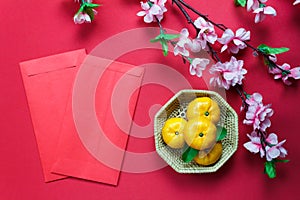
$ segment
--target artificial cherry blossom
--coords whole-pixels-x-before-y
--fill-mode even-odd
[[[144,16],[144,22],[147,23],[155,22],[156,21],[156,17],[160,22],[163,18],[163,13],[167,11],[166,7],[165,9],[165,4],[167,0],[150,0],[148,4],[148,2],[144,3],[145,2],[140,2],[141,6],[141,8],[144,10],[137,13],[137,16]]]
[[[73,19],[75,24],[81,24],[85,22],[90,23],[91,23],[91,19],[89,15],[85,13],[81,12],[80,12],[76,14],[75,15]]]
[[[263,105],[262,100],[262,96],[258,93],[254,93],[250,98],[245,101],[248,105],[248,109],[246,113],[246,119],[244,119],[243,123],[248,125],[252,125],[254,130],[266,131],[266,127],[267,128],[271,126],[271,122],[269,118],[273,115],[273,109],[272,109],[270,104],[266,105]]]
[[[278,160],[276,158],[285,156],[288,152],[281,146],[285,141],[278,143],[277,136],[275,141],[275,134],[271,134],[266,139],[267,133],[265,130],[271,125],[270,117],[274,114],[270,104],[265,106],[262,102],[262,97],[258,92],[251,95],[247,94],[243,89],[242,82],[247,71],[243,66],[244,62],[233,57],[229,62],[222,63],[217,51],[209,44],[214,44],[217,39],[217,34],[215,33],[214,26],[225,32],[219,40],[222,45],[223,43],[222,52],[227,49],[231,52],[236,53],[247,46],[254,50],[256,56],[260,55],[264,57],[266,65],[273,69],[279,67],[274,65],[277,60],[273,53],[283,53],[288,48],[272,48],[265,45],[260,45],[257,49],[245,41],[250,39],[250,32],[242,28],[237,30],[235,34],[230,28],[226,30],[226,26],[212,21],[205,15],[201,13],[184,1],[176,0],[171,0],[181,11],[188,22],[190,23],[192,18],[187,11],[190,11],[199,16],[194,22],[194,27],[198,34],[194,39],[189,39],[189,33],[187,29],[183,29],[180,34],[179,40],[176,44],[174,50],[175,55],[182,55],[185,60],[190,62],[190,71],[191,75],[196,75],[200,78],[203,71],[208,66],[208,61],[197,58],[189,58],[190,51],[197,52],[204,48],[211,54],[212,58],[219,61],[211,67],[210,72],[213,76],[210,80],[210,84],[228,89],[234,85],[243,102],[243,107],[246,111],[246,117],[243,123],[253,126],[253,132],[248,136],[251,141],[244,144],[245,148],[254,153],[260,152],[261,157],[266,155],[267,161],[265,164],[265,172],[270,178],[274,178],[276,174],[275,164]],[[264,4],[267,0],[247,0],[247,9],[252,10],[256,13],[255,22],[262,21],[266,15],[276,15],[276,11],[271,7]],[[283,70],[280,71],[300,79],[300,67],[286,72]],[[237,5],[245,6],[246,1],[236,1]],[[158,24],[162,33],[163,27],[158,19]],[[152,5],[151,2],[146,10],[149,10]],[[145,13],[139,13],[139,16],[145,16]],[[281,160],[281,162],[286,162],[289,160]],[[293,3],[300,3],[297,0]],[[174,41],[169,41],[174,45]],[[166,44],[162,43],[163,47]],[[177,35],[174,39],[179,37]]]
[[[284,140],[278,143],[277,135],[275,133],[271,133],[266,140],[267,144],[266,149],[265,147],[266,153],[266,157],[267,161],[270,161],[279,157],[285,157],[287,154],[287,150],[283,147],[282,146],[285,142],[287,140]]]
[[[253,153],[257,153],[260,152],[260,156],[262,157],[266,156],[267,161],[270,161],[279,157],[285,157],[287,154],[287,150],[283,147],[282,146],[285,142],[287,140],[284,140],[279,143],[278,142],[277,135],[274,133],[269,134],[269,136],[263,141],[256,131],[253,131],[250,136],[248,133],[247,136],[249,137],[250,141],[244,144],[243,146],[248,150]],[[265,147],[263,145],[264,143]]]
[[[241,85],[242,84],[242,80],[247,72],[247,70],[243,68],[243,60],[238,60],[234,57],[232,56],[230,61],[224,63],[218,62],[210,68],[210,73],[216,75],[210,79],[210,83],[214,86],[218,85],[220,87],[224,87],[224,88],[229,90],[230,86],[234,86],[237,84]]]
[[[90,23],[94,18],[94,17],[97,13],[97,11],[93,8],[96,8],[100,6],[101,5],[92,3],[92,0],[86,0],[78,1],[80,0],[76,0],[74,1],[80,3],[80,7],[76,14],[74,15],[73,20],[75,24],[81,24],[85,22]]]
[[[275,79],[282,79],[283,82],[287,85],[291,85],[292,83],[288,80],[289,78],[300,79],[300,67],[295,67],[297,68],[289,69],[291,68],[289,64],[285,63],[282,66],[278,66],[282,69],[288,72],[289,73],[284,72],[281,70],[277,68],[268,69],[270,73],[275,75],[274,78]]]
[[[189,33],[187,29],[185,28],[183,28],[180,33],[180,37],[178,42],[176,44],[174,48],[174,54],[176,57],[179,53],[180,54],[183,56],[184,56],[188,57],[189,55],[188,47],[190,46],[191,40],[189,38]]]
[[[265,153],[263,149],[263,147],[261,143],[261,139],[258,135],[257,132],[253,131],[250,135],[248,133],[247,136],[249,137],[250,141],[244,144],[243,146],[248,150],[253,153],[257,153],[260,152],[260,156],[262,157],[266,154]]]
[[[276,11],[273,7],[269,6],[265,6],[267,7],[261,7],[254,10],[254,11],[252,12],[256,14],[255,19],[255,23],[258,23],[264,20],[267,15],[274,16],[278,15],[277,14]]]
[[[189,37],[189,33],[187,29],[185,28],[183,28],[180,33],[180,37],[178,42],[176,44],[174,48],[174,55],[176,55],[176,57],[179,53],[180,55],[188,57],[190,53],[189,54],[189,50],[190,50],[195,53],[200,51],[201,50],[201,46],[197,39],[195,39],[191,40]]]
[[[258,9],[261,3],[265,3],[268,1],[266,0],[247,0],[247,11],[250,11],[252,9],[253,11],[257,9],[257,7]]]
[[[196,75],[197,77],[201,77],[202,75],[202,71],[206,69],[206,67],[209,63],[209,60],[204,58],[196,58],[194,59],[193,59],[190,65],[190,74],[192,75]]]
[[[215,32],[214,25],[209,22],[207,22],[204,18],[200,17],[199,17],[194,21],[194,25],[200,30],[198,35],[197,38],[199,40],[197,40],[201,45],[202,49],[206,49],[207,45],[207,42],[213,44],[214,44],[217,39],[217,35]]]
[[[226,29],[223,34],[221,38],[218,39],[218,43],[219,42],[224,45],[223,46],[221,49],[221,52],[225,51],[227,49],[231,52],[235,54],[238,53],[239,49],[243,49],[247,47],[247,46],[243,41],[249,40],[250,38],[250,31],[246,31],[244,28],[240,28],[236,31],[235,35],[234,32],[230,29]]]

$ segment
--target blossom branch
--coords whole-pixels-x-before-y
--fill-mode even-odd
[[[275,74],[275,78],[282,78],[285,82],[290,76],[296,79],[300,78],[300,68],[296,68],[289,70],[289,65],[285,64],[281,67],[276,64],[276,54],[282,53],[288,50],[287,48],[273,48],[263,44],[256,48],[245,41],[250,39],[250,32],[242,28],[238,29],[235,34],[225,26],[211,21],[207,16],[200,13],[182,0],[172,0],[172,3],[176,5],[183,14],[189,25],[192,24],[197,33],[196,39],[190,39],[188,29],[183,28],[179,35],[166,34],[160,22],[163,17],[165,0],[149,0],[150,3],[145,5],[141,3],[144,10],[138,13],[138,16],[144,16],[144,21],[148,23],[153,21],[157,21],[161,33],[154,39],[150,41],[155,42],[159,42],[162,44],[164,55],[167,55],[168,49],[168,43],[174,46],[174,55],[181,55],[184,61],[189,61],[190,65],[190,74],[202,77],[202,72],[207,66],[210,60],[202,58],[189,58],[190,52],[200,52],[201,49],[208,51],[213,59],[218,61],[210,67],[209,72],[214,76],[210,78],[210,85],[222,87],[227,90],[233,87],[241,98],[242,102],[242,108],[246,113],[243,123],[249,125],[253,126],[253,132],[248,137],[252,140],[244,144],[245,148],[254,153],[260,152],[261,157],[266,156],[265,171],[271,179],[276,177],[275,162],[287,162],[287,160],[279,160],[278,157],[285,157],[288,153],[282,146],[285,141],[278,142],[276,133],[267,134],[266,129],[271,126],[271,122],[269,118],[274,114],[270,104],[266,105],[262,104],[262,97],[258,92],[250,95],[243,90],[242,83],[247,70],[243,68],[244,60],[237,60],[233,55],[229,61],[223,63],[212,45],[217,41],[223,45],[221,52],[227,49],[233,53],[238,53],[239,49],[243,49],[248,47],[258,54],[262,55],[271,73]],[[191,10],[200,16],[194,21],[193,21],[186,9]],[[220,39],[215,32],[214,27],[215,26],[224,32]],[[177,42],[172,40],[179,38]]]
[[[273,17],[277,15],[277,13],[275,9],[273,7],[269,6],[266,5],[267,0],[235,0],[235,4],[236,6],[247,7],[247,11],[251,11],[252,12],[255,14],[255,23],[258,23],[263,21],[266,17],[267,16],[273,16]]]
[[[182,12],[186,19],[188,23],[193,25],[193,26],[196,31],[197,35],[199,34],[200,30],[195,24],[191,17],[190,16],[187,12],[183,7],[181,4],[181,3],[186,7],[205,19],[209,19],[206,16],[200,13],[196,10],[184,2],[185,1],[179,0],[172,0],[172,3],[175,3],[180,10]],[[218,55],[216,51],[215,51],[211,45],[211,44],[208,43],[207,46],[209,50],[210,54],[211,52],[212,58],[216,61],[221,62],[221,60]],[[209,21],[210,23],[210,20]]]
[[[193,26],[195,29],[198,35],[199,31],[199,30],[194,23],[194,22],[191,18],[190,16],[180,3],[176,0],[172,0],[172,3],[175,3],[177,7],[178,7],[185,17],[188,23],[193,25]]]
[[[213,59],[218,62],[221,62],[221,60],[218,55],[218,54],[213,48],[211,45],[212,44],[207,44],[208,47],[210,52],[211,52],[212,56]]]
[[[201,13],[197,10],[195,9],[191,6],[182,0],[172,0],[172,2],[177,2],[177,3],[179,2],[187,8],[192,11],[196,14],[204,19],[208,22],[209,22],[217,27],[222,30],[224,31],[228,28],[223,24],[219,24],[214,22],[208,18],[208,15],[205,15]]]
[[[265,45],[261,45],[257,48],[253,47],[249,42],[245,41],[245,38],[241,43],[239,48],[243,48],[248,47],[263,57],[264,60],[269,69],[269,72],[275,75],[275,79],[281,78],[285,84],[290,85],[291,83],[288,78],[300,79],[300,66],[290,70],[290,66],[286,63],[281,66],[275,63],[274,59],[271,58],[275,56],[271,53],[277,54],[285,52],[289,50],[288,48],[271,48]],[[203,14],[188,4],[183,0],[172,0],[173,4],[174,2],[184,15],[188,22],[188,23],[192,23],[193,21],[186,11],[183,7],[184,5],[188,9],[192,11],[199,16],[209,23],[213,24],[213,25],[227,34],[230,33],[231,30],[226,27],[225,25],[216,23],[208,18],[208,16]],[[208,48],[211,53],[214,60],[220,61],[215,50],[214,51],[210,44],[207,44]],[[198,35],[200,30],[193,22],[193,26],[196,30]],[[234,48],[232,51],[233,53],[237,53],[238,49]],[[249,34],[249,40],[250,38],[250,32]]]
[[[249,110],[248,109],[248,105],[249,106],[247,102],[246,101],[247,97],[247,93],[244,91],[241,85],[237,85],[233,87],[236,91],[240,97],[242,101],[242,105],[241,109]]]
[[[73,18],[74,23],[77,24],[87,23],[91,23],[94,18],[94,17],[97,13],[98,12],[94,9],[97,8],[101,5],[92,3],[92,0],[81,0],[80,4],[80,8],[79,9],[76,13]],[[78,0],[74,0],[78,2],[80,1]]]
[[[257,48],[254,47],[246,41],[243,42],[248,46],[246,47],[248,47],[254,51],[255,52],[263,56],[263,58],[269,62],[271,66],[272,65],[274,67],[275,67],[281,71],[287,74],[290,74],[290,71],[286,70],[283,69],[279,66],[272,60],[271,59],[270,57],[274,57],[275,56],[266,53]]]

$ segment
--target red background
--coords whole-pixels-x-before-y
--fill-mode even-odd
[[[230,160],[217,172],[213,174],[185,175],[179,174],[169,167],[153,172],[141,174],[121,173],[118,187],[76,179],[69,179],[48,183],[44,183],[38,152],[19,68],[18,62],[81,48],[86,48],[88,53],[102,41],[117,33],[139,27],[155,26],[155,24],[148,25],[135,15],[140,9],[139,1],[130,0],[94,1],[104,5],[98,9],[99,13],[92,24],[75,25],[72,20],[74,14],[78,8],[78,4],[70,0],[36,1],[38,0],[24,1],[0,1],[1,28],[0,35],[1,51],[0,55],[1,67],[0,79],[1,91],[0,103],[1,107],[0,124],[1,137],[0,142],[1,161],[0,168],[1,177],[0,186],[0,198],[5,200],[28,199],[146,199],[246,199],[296,199],[300,194],[298,187],[300,176],[299,172],[300,164],[298,159],[300,155],[298,129],[299,103],[299,82],[289,87],[285,86],[281,81],[274,81],[260,60],[252,57],[250,50],[244,51],[245,65],[249,72],[244,80],[245,88],[249,93],[259,92],[263,95],[265,103],[272,103],[275,113],[272,118],[272,126],[268,131],[275,132],[279,135],[279,140],[287,139],[285,146],[289,152],[288,158],[291,161],[287,164],[278,164],[277,169],[278,177],[273,180],[268,179],[263,173],[263,159],[251,154],[243,148],[242,144],[248,141],[246,134],[250,132],[252,128],[241,124],[245,113],[239,113],[240,99],[234,91],[227,91],[227,99],[229,103],[239,114],[240,127],[239,144],[238,150]],[[269,5],[273,5],[278,10],[278,16],[274,18],[268,18],[262,23],[254,25],[254,15],[241,8],[236,9],[233,4],[233,0],[223,1],[189,1],[190,3],[214,20],[234,29],[243,27],[251,31],[251,43],[255,46],[263,43],[276,47],[285,46],[290,48],[289,52],[280,56],[279,63],[287,62],[295,68],[299,63],[299,39],[300,25],[299,6],[292,6],[292,0],[280,1],[269,1]],[[175,68],[189,79],[194,88],[200,88],[199,79],[188,76],[188,66],[183,64],[180,58],[172,55],[164,58],[159,51],[146,50],[123,56],[120,60],[132,64],[154,63],[158,62]],[[140,124],[147,124],[151,120],[148,116],[148,110],[151,105],[158,103],[163,103],[173,95],[168,89],[155,85],[147,85],[142,88],[135,117],[136,122]],[[167,7],[169,11],[163,22],[163,27],[178,30],[187,25],[176,7],[172,7],[169,0]],[[127,149],[138,152],[146,152],[154,149],[153,138],[145,139],[130,138]]]

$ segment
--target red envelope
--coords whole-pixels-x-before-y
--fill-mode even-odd
[[[34,130],[39,151],[40,158],[44,174],[45,181],[48,182],[67,177],[65,176],[51,173],[51,169],[56,157],[55,151],[58,143],[61,127],[65,112],[66,107],[73,82],[78,68],[86,56],[85,49],[78,50],[69,52],[47,57],[37,59],[20,63],[20,66],[27,97],[29,107],[31,115]]]
[[[54,173],[115,185],[117,185],[128,137],[132,122],[132,117],[128,116],[129,114],[133,115],[135,109],[143,74],[143,69],[135,67],[131,65],[112,61],[92,56],[88,56],[83,63],[81,68],[78,73],[78,82],[75,84],[73,96],[69,100],[61,131],[61,137],[58,149],[58,158],[52,169]],[[76,100],[76,95],[82,99]],[[74,105],[79,101],[79,107]],[[131,97],[127,100],[124,96]],[[116,112],[114,113],[112,108],[113,106]],[[116,122],[121,120],[121,124]],[[100,132],[100,126],[103,132]],[[112,104],[117,101],[115,105]]]
[[[22,75],[32,119],[44,174],[46,182],[60,179],[69,176],[116,185],[117,183],[131,126],[132,118],[128,116],[128,112],[133,115],[135,108],[142,79],[143,72],[143,68],[135,68],[135,70],[131,70],[134,66],[86,55],[84,50],[79,50],[56,55],[20,63]],[[83,124],[84,131],[78,132],[76,125],[73,118],[74,113],[72,105],[72,87],[78,73],[79,66],[90,69],[91,77],[87,77],[86,81],[83,85],[83,91],[88,91],[93,82],[91,78],[100,73],[102,78],[94,84],[95,89],[94,96],[96,100],[94,106],[95,120],[100,124],[105,134],[101,135],[90,122],[89,118]],[[117,93],[126,96],[127,92],[135,90],[132,94],[126,106],[118,107],[118,120],[124,121],[121,128],[117,125],[112,111],[108,109],[110,105],[112,96],[116,96],[115,83],[117,83],[121,86]],[[113,163],[108,163],[100,159],[97,152],[91,150],[91,146],[99,150],[105,150],[100,153],[106,157],[113,158]],[[85,101],[80,105],[83,114],[90,112]],[[111,144],[117,146],[119,151],[115,152],[111,147]],[[107,70],[104,66],[108,66]]]

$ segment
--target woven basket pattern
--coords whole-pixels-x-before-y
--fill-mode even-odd
[[[217,93],[212,91],[202,90],[181,90],[166,103],[158,112],[155,117],[154,128],[154,134],[156,151],[174,170],[180,173],[208,173],[217,171],[233,154],[237,150],[238,142],[238,118],[236,113],[226,101]],[[186,119],[186,113],[187,105],[194,99],[198,97],[205,97],[203,96],[209,97],[216,101],[220,107],[221,113],[221,118],[218,125],[224,126],[227,130],[227,136],[222,140],[223,150],[221,158],[214,164],[210,166],[201,166],[197,164],[193,161],[189,163],[184,163],[181,157],[182,154],[185,149],[173,149],[167,146],[164,142],[161,135],[161,131],[163,127],[166,120],[173,117],[180,117]]]

